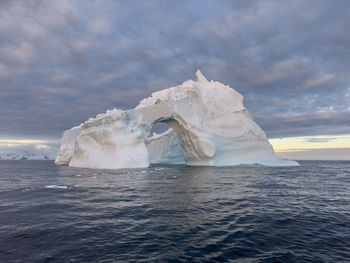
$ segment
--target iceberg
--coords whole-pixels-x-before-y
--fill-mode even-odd
[[[150,164],[165,164],[182,165],[186,164],[186,163],[177,134],[173,129],[169,128],[168,131],[161,134],[153,134],[153,136],[147,139],[146,144],[147,149],[149,153]]]
[[[43,145],[37,144],[29,144],[31,143],[25,144],[21,143],[9,145],[0,143],[0,160],[55,160],[58,151],[58,147],[54,144],[47,144]]]
[[[243,96],[232,88],[216,81],[208,81],[198,69],[196,73],[197,81],[189,80],[178,86],[162,90],[154,93],[148,98],[142,100],[136,108],[129,110],[114,109],[90,119],[78,126],[64,132],[61,141],[60,151],[55,164],[64,164],[75,167],[110,169],[129,168],[143,168],[155,163],[184,164],[191,166],[225,166],[258,164],[273,166],[291,166],[300,165],[296,162],[282,159],[276,155],[263,130],[254,122],[252,117],[243,104]],[[162,134],[155,134],[149,138],[149,134],[153,126],[159,122],[165,122],[172,128]]]
[[[74,151],[75,142],[77,137],[80,133],[80,126],[78,126],[65,131],[62,133],[62,137],[60,143],[60,148],[57,156],[55,162],[58,165],[62,165],[69,164],[70,161]]]

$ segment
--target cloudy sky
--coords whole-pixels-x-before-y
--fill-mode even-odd
[[[41,140],[54,141],[59,139],[61,132],[111,108],[132,108],[143,98],[155,91],[179,84],[188,79],[193,79],[196,69],[200,69],[207,77],[228,84],[244,95],[245,104],[257,122],[276,145],[282,140],[291,144],[279,146],[280,151],[288,152],[297,149],[304,149],[304,154],[314,148],[323,155],[333,155],[327,149],[338,148],[342,156],[350,159],[350,1],[345,0],[241,1],[208,0],[166,1],[154,0],[141,1],[35,0],[1,0],[0,5],[0,136],[4,143],[8,140]],[[308,146],[300,146],[300,137]],[[337,146],[331,142],[338,142]]]

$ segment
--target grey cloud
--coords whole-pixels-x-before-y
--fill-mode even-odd
[[[24,1],[1,1],[0,18],[0,120],[0,135],[4,137],[31,137],[58,138],[62,130],[70,128],[107,109],[116,107],[125,109],[135,107],[139,100],[155,91],[179,84],[193,77],[198,67],[210,78],[230,85],[245,96],[245,104],[270,138],[288,136],[350,133],[350,73],[350,43],[347,31],[350,21],[347,11],[350,6],[348,1],[271,1],[107,1],[60,0],[44,1]]]
[[[335,138],[311,138],[305,141],[313,143],[320,143],[327,142],[337,139]]]

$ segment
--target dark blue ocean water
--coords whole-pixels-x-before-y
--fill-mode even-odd
[[[350,262],[350,161],[303,161],[300,167],[278,168],[264,167],[201,168],[185,167],[155,167],[147,169],[119,170],[95,170],[58,167],[51,161],[0,161],[0,262]]]

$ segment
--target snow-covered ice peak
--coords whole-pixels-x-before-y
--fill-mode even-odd
[[[197,82],[208,82],[208,81],[204,75],[203,75],[199,69],[198,68],[196,72]]]

